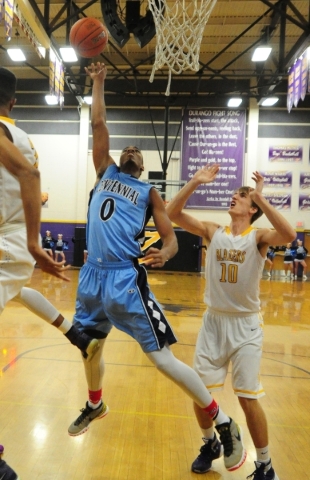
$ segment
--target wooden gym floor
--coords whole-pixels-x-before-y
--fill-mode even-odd
[[[106,371],[104,385],[104,397],[110,408],[109,416],[92,424],[88,432],[78,437],[70,437],[67,433],[68,425],[77,417],[87,398],[87,389],[79,353],[61,333],[14,302],[10,302],[0,319],[0,367],[1,377],[0,422],[1,428],[0,441],[5,447],[4,459],[14,468],[23,480],[224,480],[241,480],[254,471],[255,451],[245,425],[244,415],[231,388],[229,375],[223,392],[215,395],[224,410],[238,421],[243,429],[248,458],[243,467],[232,474],[225,470],[222,459],[215,461],[211,471],[203,475],[191,474],[190,467],[201,446],[201,434],[194,417],[191,400],[177,387],[157,372],[131,338],[113,328],[105,347]],[[265,336],[261,374],[266,395],[261,401],[269,422],[270,446],[274,466],[281,480],[310,479],[309,445],[310,441],[310,282],[291,281],[279,276],[270,280],[265,277],[261,280],[261,297],[265,323]],[[163,306],[180,342],[172,348],[178,358],[191,365],[193,357],[196,338],[204,309],[203,298],[204,280],[201,274],[177,273],[156,271],[149,274],[151,288]],[[30,285],[42,292],[67,318],[72,319],[78,274],[77,270],[68,271],[72,282],[68,284],[46,275],[36,268]]]

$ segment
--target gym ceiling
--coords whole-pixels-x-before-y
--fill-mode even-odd
[[[87,2],[80,1],[46,0],[17,0],[29,3],[37,24],[56,51],[63,46],[69,46],[69,31],[74,22],[83,17],[95,17],[104,23],[110,32],[108,45],[102,54],[90,60],[79,57],[78,62],[64,64],[66,85],[65,103],[78,103],[83,96],[91,91],[89,82],[84,73],[84,67],[91,62],[103,61],[109,69],[105,87],[107,103],[123,106],[139,105],[146,100],[151,106],[174,105],[207,105],[225,106],[230,96],[242,96],[245,106],[253,96],[258,100],[271,94],[280,96],[279,106],[286,106],[287,78],[288,69],[310,44],[309,0],[294,1],[286,0],[217,0],[204,30],[200,51],[198,72],[187,70],[178,75],[173,73],[169,96],[165,95],[168,79],[167,67],[156,71],[154,81],[149,81],[153,66],[156,44],[156,35],[147,0],[91,0]],[[0,65],[14,71],[22,88],[47,93],[49,89],[49,55],[41,59],[21,28],[14,20],[11,41],[6,40],[3,19],[0,26]],[[267,62],[251,62],[254,48],[268,42],[273,49]],[[17,63],[10,60],[6,50],[16,46],[25,52],[26,61]],[[304,108],[309,106],[308,94],[303,103]],[[170,7],[174,2],[168,1]]]

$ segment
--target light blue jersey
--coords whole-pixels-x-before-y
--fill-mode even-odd
[[[150,217],[149,204],[149,196],[150,190],[153,186],[143,182],[130,175],[121,172],[115,164],[109,166],[98,184],[94,189],[88,212],[87,243],[89,256],[100,262],[108,262],[130,260],[141,256],[141,247],[144,242],[144,232],[146,224]]]
[[[109,333],[113,325],[136,339],[145,353],[162,349],[166,344],[170,345],[176,342],[176,338],[160,306],[148,286],[146,269],[136,259],[142,255],[141,248],[144,242],[144,230],[151,213],[149,203],[149,197],[151,186],[127,174],[121,173],[116,165],[110,165],[93,191],[89,206],[88,215],[87,235],[88,257],[80,272],[74,320],[75,326],[96,338],[105,338]]]

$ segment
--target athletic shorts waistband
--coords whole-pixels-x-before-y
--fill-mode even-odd
[[[217,310],[211,307],[207,307],[207,312],[216,315],[228,317],[250,317],[254,315],[260,314],[260,312],[241,312],[243,311],[237,312],[225,311]]]
[[[134,262],[131,260],[122,261],[116,262],[118,261],[112,262],[105,262],[99,261],[96,259],[92,258],[88,256],[86,263],[88,263],[98,268],[108,270],[121,270],[131,268],[134,266]]]

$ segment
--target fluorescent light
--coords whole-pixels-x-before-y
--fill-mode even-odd
[[[92,105],[92,96],[88,95],[84,96],[84,99],[83,99],[86,104],[91,105]]]
[[[24,54],[20,48],[8,48],[7,51],[8,54],[13,61],[25,61],[26,59],[25,55]]]
[[[262,106],[272,106],[278,102],[279,98],[277,97],[268,97],[266,98],[262,98],[260,102],[258,103]]]
[[[267,46],[262,47],[261,45],[261,47],[257,47],[254,52],[251,60],[255,62],[266,61],[269,56],[272,50],[272,48]]]
[[[43,58],[45,58],[46,54],[46,50],[43,46],[39,46],[38,49]]]
[[[58,103],[58,97],[54,95],[46,95],[45,98],[47,104],[50,105],[57,105]]]
[[[230,107],[238,107],[240,106],[242,102],[242,98],[231,98],[228,102],[227,106],[228,105]]]
[[[78,61],[78,59],[74,50],[72,47],[63,47],[59,49],[62,59],[66,62],[74,62]]]

